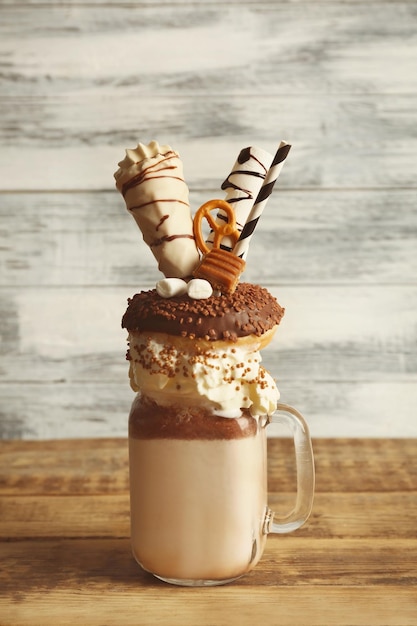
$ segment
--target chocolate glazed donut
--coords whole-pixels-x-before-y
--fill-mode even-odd
[[[216,341],[221,340],[235,342],[241,337],[252,335],[260,337],[280,323],[285,311],[264,287],[248,283],[240,283],[233,294],[212,297],[201,300],[194,300],[185,295],[171,298],[161,298],[155,290],[143,291],[128,299],[128,307],[122,319],[122,327],[132,331],[144,331],[159,332],[192,339],[203,339],[207,341]]]

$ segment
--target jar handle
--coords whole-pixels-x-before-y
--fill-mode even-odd
[[[269,418],[268,423],[279,423],[289,426],[293,434],[297,475],[297,491],[295,504],[293,510],[287,515],[274,521],[275,513],[268,507],[264,525],[264,533],[289,533],[301,527],[309,517],[312,507],[314,495],[315,475],[312,445],[308,427],[304,418],[297,410],[290,406],[282,403],[277,403],[277,409]]]

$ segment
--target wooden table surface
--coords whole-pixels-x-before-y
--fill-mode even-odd
[[[167,624],[171,626],[240,624],[295,625],[416,625],[417,618],[417,439],[319,439],[314,441],[317,477],[316,499],[312,515],[305,527],[290,536],[269,536],[263,559],[253,572],[235,583],[215,588],[179,588],[158,581],[137,566],[130,554],[127,445],[124,439],[85,439],[41,442],[0,441],[0,621],[1,625],[125,625]],[[294,480],[290,464],[291,445],[287,439],[269,439],[270,505],[278,511],[287,505]]]

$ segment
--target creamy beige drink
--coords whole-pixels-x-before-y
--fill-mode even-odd
[[[135,486],[131,493],[132,550],[136,559],[143,568],[166,579],[217,581],[238,577],[253,568],[261,556],[266,535],[262,531],[266,510],[266,469],[264,465],[264,429],[258,429],[258,421],[249,416],[236,419],[215,418],[212,433],[207,432],[207,428],[199,429],[199,422],[214,417],[203,412],[182,411],[187,426],[165,436],[163,424],[175,419],[178,408],[174,406],[161,410],[149,403],[137,399],[130,420],[130,470]],[[152,432],[146,433],[146,425],[142,430],[141,423],[153,420]]]

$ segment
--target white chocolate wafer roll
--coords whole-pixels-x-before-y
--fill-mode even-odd
[[[258,194],[242,231],[239,239],[233,249],[233,254],[242,258],[246,259],[251,238],[266,204],[268,199],[271,194],[275,184],[290,150],[291,145],[282,140],[274,157],[270,168]]]
[[[270,166],[272,162],[273,156],[265,150],[255,147],[249,147],[241,150],[231,172],[221,186],[222,190],[226,190],[226,195],[225,199],[233,208],[235,213],[237,230],[241,232]],[[232,250],[233,244],[229,237],[224,237],[220,247],[228,251]],[[226,213],[219,209],[215,220],[219,223],[227,221]],[[206,242],[209,247],[212,247],[213,241],[213,233],[211,232],[208,237]]]
[[[124,197],[128,211],[132,214],[142,233],[144,240],[150,248],[158,262],[159,269],[167,277],[181,278],[190,276],[199,262],[199,253],[195,243],[192,220],[188,197],[188,188],[184,180],[182,163],[177,152],[167,145],[160,146],[155,140],[146,145],[138,144],[137,149],[127,149],[125,159],[118,164],[119,168],[114,175],[117,188]]]

